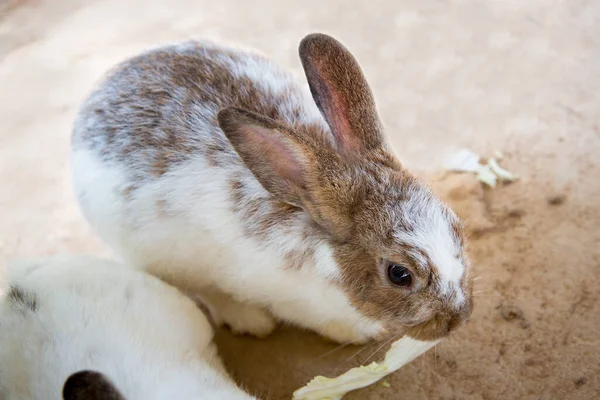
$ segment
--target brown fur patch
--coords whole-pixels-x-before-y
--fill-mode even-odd
[[[462,222],[458,220],[452,220],[451,225],[452,231],[455,237],[459,242],[462,248],[463,245],[464,247],[465,242],[464,237],[464,226]],[[458,255],[461,256],[463,255]]]
[[[156,177],[160,177],[161,176],[165,173],[167,172],[168,164],[168,156],[166,157],[162,157],[155,160],[152,166],[151,174]]]
[[[123,197],[128,200],[131,200],[132,196],[133,191],[134,193],[135,188],[136,187],[132,185],[128,185],[122,192]]]
[[[275,201],[269,198],[255,198],[248,195],[251,190],[247,188],[241,179],[234,179],[230,181],[230,189],[235,211],[243,222],[243,228],[247,234],[261,238],[266,239],[271,232],[284,228],[293,226],[293,222],[300,216],[302,210],[296,207],[286,203]]]
[[[284,257],[286,261],[286,269],[300,269],[310,260],[314,258],[315,253],[313,249],[309,248],[302,251],[291,251],[287,253]]]

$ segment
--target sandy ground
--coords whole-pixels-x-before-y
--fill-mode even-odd
[[[309,31],[326,31],[338,37],[353,50],[373,85],[383,120],[404,163],[432,181],[434,188],[447,198],[460,215],[469,221],[471,253],[477,275],[477,305],[471,322],[445,342],[388,379],[392,387],[375,386],[349,395],[347,399],[600,399],[600,227],[600,2],[579,0],[478,1],[390,0],[306,0],[295,2],[256,0],[91,1],[61,0],[16,1],[0,1],[0,255],[0,266],[13,259],[65,251],[107,254],[80,217],[70,190],[68,158],[70,127],[79,103],[104,71],[119,60],[157,44],[188,38],[226,39],[258,48],[300,74],[296,43]],[[335,346],[313,335],[285,327],[266,340],[219,335],[218,342],[232,375],[249,389],[265,398],[284,399],[315,374],[333,375],[380,355],[376,348],[344,348],[323,356]],[[507,155],[502,164],[522,175],[520,182],[488,191],[470,176],[439,173],[445,155],[465,145],[487,156],[498,149]]]

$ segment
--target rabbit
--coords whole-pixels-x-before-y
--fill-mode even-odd
[[[461,219],[419,179],[400,164],[384,133],[372,92],[357,61],[345,46],[329,35],[314,32],[301,39],[298,52],[309,85],[301,85],[294,76],[254,50],[207,41],[180,42],[150,49],[115,66],[87,97],[74,120],[71,143],[72,180],[79,207],[92,228],[120,258],[191,294],[200,293],[211,298],[221,322],[236,332],[264,337],[280,322],[294,324],[340,343],[363,343],[393,335],[407,334],[424,340],[444,337],[467,320],[472,311],[472,277]]]
[[[107,399],[183,399],[248,400],[255,398],[242,391],[228,376],[212,341],[213,329],[209,320],[190,298],[167,284],[143,271],[123,266],[115,262],[82,255],[57,255],[38,260],[20,262],[9,267],[5,293],[0,303],[0,398],[4,400]]]

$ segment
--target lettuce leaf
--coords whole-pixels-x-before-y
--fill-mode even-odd
[[[293,395],[293,400],[340,400],[344,395],[350,391],[368,386],[376,382],[409,363],[436,345],[440,341],[419,341],[406,336],[392,344],[390,349],[386,354],[383,362],[379,363],[374,362],[366,366],[362,366],[351,369],[345,373],[335,378],[329,378],[321,376],[315,377],[305,386],[295,391]]]

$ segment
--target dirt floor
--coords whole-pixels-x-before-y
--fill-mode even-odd
[[[388,132],[405,165],[429,178],[435,187],[469,223],[470,250],[477,276],[477,303],[471,323],[439,346],[389,378],[390,388],[379,385],[346,396],[352,399],[600,399],[600,73],[600,1],[532,0],[525,1],[431,0],[306,0],[295,2],[268,0],[77,1],[73,0],[0,1],[0,266],[13,259],[66,251],[107,254],[80,216],[70,190],[68,158],[70,127],[79,103],[102,73],[117,61],[156,44],[190,38],[223,39],[258,48],[297,72],[301,71],[296,51],[297,42],[309,31],[325,31],[338,37],[356,54],[371,82]],[[291,392],[316,374],[333,375],[379,356],[384,349],[345,348],[325,354],[336,346],[307,333],[284,327],[266,340],[219,335],[219,346],[234,378],[265,399],[289,399]],[[445,156],[465,145],[486,156],[499,149],[507,155],[502,165],[521,174],[520,182],[490,190],[482,187],[472,176],[440,173]]]

